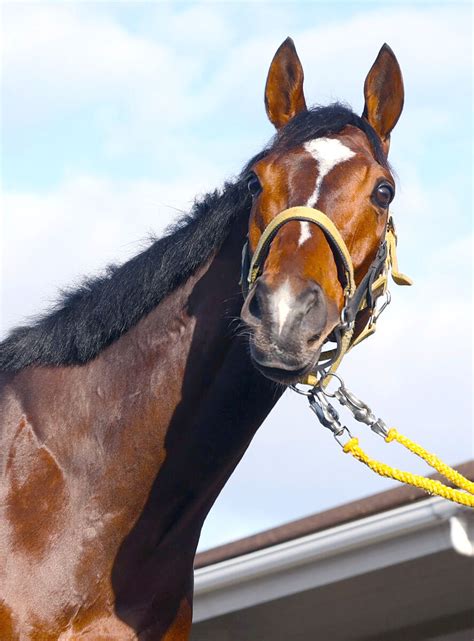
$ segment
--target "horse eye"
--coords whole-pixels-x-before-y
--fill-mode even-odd
[[[390,184],[386,183],[382,183],[377,187],[373,193],[373,198],[378,206],[383,208],[387,208],[393,199],[394,195],[394,189]]]
[[[262,186],[257,176],[254,173],[249,176],[247,183],[247,186],[249,191],[253,197],[257,196],[260,192],[262,190]]]

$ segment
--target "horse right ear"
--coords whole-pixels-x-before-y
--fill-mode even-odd
[[[292,39],[288,37],[280,46],[275,55],[270,66],[265,89],[265,106],[268,117],[277,130],[282,127],[297,114],[307,109],[303,91],[304,72]]]

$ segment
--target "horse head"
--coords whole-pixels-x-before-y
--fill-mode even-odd
[[[397,60],[387,44],[382,47],[366,78],[364,86],[365,105],[361,118],[340,104],[307,109],[303,89],[303,69],[291,39],[287,39],[278,49],[270,66],[265,91],[266,112],[278,132],[270,146],[248,166],[246,177],[252,200],[248,234],[248,255],[251,260],[264,232],[276,217],[289,208],[302,206],[319,210],[335,225],[349,253],[356,288],[363,280],[376,257],[387,230],[389,206],[395,194],[395,184],[387,159],[391,132],[397,122],[403,107],[403,81]],[[292,217],[276,229],[267,245],[261,267],[245,298],[241,316],[249,331],[251,356],[256,367],[269,378],[285,384],[294,383],[316,367],[323,346],[339,327],[347,301],[340,258],[325,230],[310,221]]]

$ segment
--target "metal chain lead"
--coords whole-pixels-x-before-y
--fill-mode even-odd
[[[347,427],[341,423],[338,412],[328,399],[333,397],[343,406],[347,407],[354,419],[369,426],[372,431],[383,438],[386,438],[388,434],[388,428],[382,419],[376,417],[369,406],[348,390],[343,381],[339,376],[333,373],[326,373],[324,377],[330,376],[336,378],[339,382],[339,387],[332,393],[328,392],[322,387],[320,383],[308,391],[303,391],[293,387],[293,390],[308,397],[310,407],[317,417],[321,424],[332,432],[335,438],[342,447],[343,445],[340,437],[345,434],[352,439],[352,435]],[[323,377],[319,379],[322,381]]]

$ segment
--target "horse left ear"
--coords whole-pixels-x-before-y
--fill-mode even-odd
[[[403,80],[399,64],[392,50],[388,45],[384,43],[366,78],[364,86],[365,103],[363,116],[380,136],[385,152],[388,153],[391,132],[397,122],[402,111],[404,100],[404,93]]]

